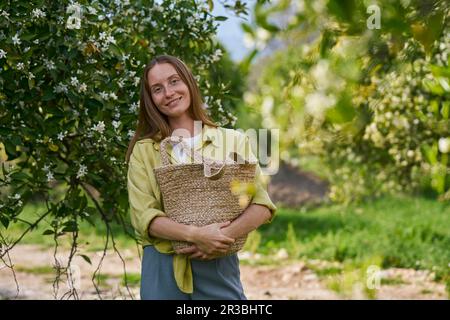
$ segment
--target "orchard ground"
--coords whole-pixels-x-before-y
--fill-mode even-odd
[[[326,186],[313,176],[301,173],[293,176],[285,167],[278,177],[272,180],[269,190],[273,198],[290,199],[291,203],[280,204],[277,216],[271,224],[264,225],[250,235],[243,251],[239,254],[241,262],[241,277],[248,299],[448,299],[450,276],[450,205],[420,196],[397,196],[385,197],[358,205],[345,206],[323,203],[318,206],[316,199],[323,199]],[[55,274],[54,241],[51,235],[42,235],[48,227],[45,223],[23,238],[20,244],[10,252],[20,289],[18,298],[27,299],[53,298]],[[102,298],[139,298],[140,261],[141,249],[118,225],[112,225],[117,247],[124,261],[113,251],[110,243],[96,280]],[[103,254],[106,230],[105,225],[98,221],[94,228],[86,222],[80,223],[78,252],[73,261],[75,275],[80,278],[79,298],[86,299],[99,298],[92,281],[93,274]],[[11,299],[16,298],[17,290],[11,270],[3,265],[0,269],[0,298]],[[60,238],[56,256],[61,265],[68,258],[71,238],[67,235]],[[25,227],[19,223],[1,230],[2,234],[12,239],[16,238]],[[45,209],[35,206],[28,206],[21,217],[30,222]],[[63,276],[57,296],[61,297],[69,288]],[[375,278],[368,272],[374,267],[379,270]],[[287,204],[293,207],[302,203],[298,208],[286,208]],[[124,275],[124,262],[127,273],[127,281]],[[90,264],[80,254],[88,257]],[[126,281],[131,292],[125,288]]]
[[[243,252],[240,256],[247,256],[247,259],[241,259],[241,278],[247,297],[254,300],[265,299],[363,299],[368,298],[363,286],[364,282],[355,282],[350,288],[344,288],[345,279],[340,280],[334,275],[322,275],[327,270],[340,268],[341,264],[317,260],[297,261],[283,260],[277,265],[250,265],[248,252]],[[11,254],[11,258],[14,262],[16,276],[20,289],[18,293],[11,270],[7,268],[0,269],[0,299],[55,299],[54,292],[55,270],[51,267],[54,263],[53,250],[37,245],[18,245]],[[375,291],[375,299],[447,299],[445,285],[434,281],[432,272],[411,269],[389,268],[382,272],[381,286]],[[139,282],[140,262],[137,250],[126,249],[121,253],[126,264],[128,289],[126,288],[122,260],[112,252],[108,252],[102,264],[100,276],[96,278],[102,299],[139,299]],[[77,289],[78,299],[100,299],[92,281],[92,276],[104,251],[98,251],[91,254],[92,266],[78,255],[73,262],[75,279],[79,280]],[[60,298],[70,289],[67,282],[63,276],[56,297]],[[67,259],[68,251],[57,253],[58,260],[62,262]],[[342,288],[338,291],[335,282],[342,281]]]

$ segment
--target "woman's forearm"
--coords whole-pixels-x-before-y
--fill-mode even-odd
[[[271,215],[270,210],[266,207],[262,205],[255,204],[251,204],[246,210],[227,227],[222,229],[222,232],[227,236],[233,238],[238,238],[245,235],[256,229],[265,222],[270,219]]]
[[[192,242],[195,227],[178,223],[169,218],[160,216],[153,219],[149,226],[148,231],[150,236],[170,240],[178,240]]]

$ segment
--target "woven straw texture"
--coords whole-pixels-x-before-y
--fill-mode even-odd
[[[244,183],[252,183],[255,177],[256,163],[238,163],[230,159],[223,162],[219,162],[204,158],[193,150],[189,149],[181,137],[168,137],[162,141],[160,149],[162,166],[154,169],[155,175],[161,191],[165,213],[168,217],[177,222],[189,225],[203,226],[214,223],[232,221],[240,215],[249,203],[239,204],[239,197],[231,192],[231,182],[236,181]],[[194,164],[169,164],[166,145],[173,142],[182,143],[182,148],[194,154]],[[226,255],[234,253],[242,249],[247,237],[245,236],[235,240]],[[174,249],[180,249],[193,245],[187,242],[179,241],[172,241]]]

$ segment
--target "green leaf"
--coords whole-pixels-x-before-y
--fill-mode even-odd
[[[330,30],[325,30],[323,33],[322,38],[320,44],[320,55],[323,57],[325,57],[330,50],[336,43],[336,37],[335,32],[334,32]]]
[[[7,217],[3,216],[1,218],[0,216],[0,220],[3,225],[5,228],[6,229],[8,228],[10,220]]]
[[[65,223],[64,224],[65,227],[62,230],[62,232],[74,232],[78,231],[78,226],[76,222],[77,221],[69,221]]]
[[[352,120],[356,114],[356,112],[351,102],[351,98],[346,95],[344,95],[338,102],[335,107],[328,109],[326,113],[326,116],[329,121],[336,124],[340,124],[348,122]]]
[[[117,57],[122,57],[122,52],[120,48],[116,45],[112,44],[110,44],[108,49],[111,53]]]
[[[214,20],[215,19],[217,21],[225,21],[229,18],[228,17],[222,16],[215,16]]]
[[[43,95],[42,98],[43,101],[49,101],[55,99],[56,96],[55,95],[52,89],[50,88],[49,88],[45,90]]]
[[[434,146],[424,145],[422,146],[422,150],[425,156],[429,163],[433,165],[437,163],[438,147],[436,143],[432,145]]]
[[[428,18],[425,22],[418,22],[411,25],[411,30],[414,37],[417,40],[422,44],[424,48],[427,53],[431,53],[435,40],[437,40],[442,31],[444,20],[444,15],[441,11]]]
[[[22,40],[29,41],[33,39],[36,35],[33,33],[31,34],[27,34],[21,35],[20,39]]]
[[[85,211],[91,216],[96,215],[98,212],[96,208],[92,207],[89,207],[85,208]]]
[[[354,12],[356,8],[356,5],[355,0],[331,0],[333,1],[328,1],[328,5],[327,5],[329,12],[336,16],[339,20],[347,22],[351,22],[354,16]]]
[[[442,102],[441,114],[442,116],[445,120],[449,119],[450,109],[450,101],[444,101],[446,102]]]
[[[207,0],[207,1],[209,8],[210,12],[212,12],[214,8],[214,4],[213,0]]]
[[[35,82],[34,78],[32,78],[30,79],[29,77],[28,81],[28,85],[29,89],[30,89],[34,88],[35,84]]]
[[[444,94],[444,91],[440,84],[434,79],[433,80],[429,79],[423,79],[422,82],[423,85],[425,90],[429,92],[440,96]]]
[[[85,255],[81,254],[78,255],[81,256],[85,261],[91,265],[92,265],[92,263],[89,257]]]
[[[31,177],[27,174],[24,172],[16,172],[10,175],[13,180],[24,181],[31,180]]]
[[[86,196],[83,195],[79,197],[80,201],[79,206],[80,210],[84,210],[84,209],[87,205],[87,201]]]
[[[246,23],[241,23],[240,25],[244,32],[248,33],[252,35],[254,35],[254,31],[250,25]]]
[[[43,234],[44,235],[51,235],[55,234],[54,230],[53,230],[48,229],[44,231]]]

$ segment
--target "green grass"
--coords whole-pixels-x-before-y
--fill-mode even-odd
[[[106,242],[107,228],[104,222],[97,218],[93,218],[94,228],[88,221],[80,221],[79,226],[79,232],[78,241],[81,247],[86,249],[86,251],[96,251],[103,250]],[[33,230],[27,233],[21,241],[22,244],[38,244],[45,247],[52,247],[56,244],[52,235],[43,235],[45,230],[51,229],[51,219],[47,217]],[[123,231],[123,227],[117,223],[113,222],[110,225],[118,248],[127,248],[136,246],[135,241]],[[34,222],[42,213],[46,212],[46,208],[41,204],[38,203],[34,204],[27,204],[19,216],[20,219],[29,222]],[[16,239],[27,229],[28,225],[23,222],[19,221],[16,223],[10,223],[7,230],[0,223],[0,231],[4,237],[10,240]],[[58,244],[64,248],[70,248],[72,240],[71,233],[58,237]],[[108,248],[112,247],[110,238]]]
[[[127,273],[127,276],[125,280],[125,275],[123,275],[121,283],[124,287],[127,283],[129,287],[130,286],[137,286],[140,284],[141,276],[139,273]]]
[[[340,262],[344,264],[365,265],[367,261],[374,260],[379,262],[381,268],[396,267],[436,270],[437,279],[446,282],[449,289],[450,281],[450,205],[426,198],[406,197],[386,197],[357,206],[344,207],[339,205],[327,205],[305,211],[280,208],[272,224],[261,226],[258,232],[261,239],[258,253],[269,254],[275,252],[281,248],[285,248],[289,253],[291,258],[317,259]]]
[[[397,285],[408,284],[408,282],[406,282],[401,278],[397,277],[395,278],[382,278],[381,281],[381,285]]]
[[[279,209],[273,223],[261,226],[259,230],[261,238],[260,252],[265,253],[278,248],[287,248],[287,244],[292,245],[292,235],[288,237],[291,224],[300,249],[300,255],[316,259],[335,261],[356,260],[377,255],[383,255],[383,267],[396,266],[417,267],[417,262],[422,266],[447,266],[450,260],[450,206],[431,200],[415,198],[385,198],[362,206],[345,208],[338,205],[333,205],[316,208],[306,212],[287,209]]]
[[[348,207],[337,205],[326,205],[305,210],[297,210],[280,208],[273,222],[263,226],[249,236],[246,246],[247,250],[263,254],[262,263],[267,263],[268,259],[277,263],[283,263],[275,259],[269,257],[283,247],[292,259],[314,259],[339,262],[345,270],[366,267],[375,264],[382,268],[397,267],[434,270],[436,274],[436,279],[445,283],[450,289],[450,205],[422,197],[408,197],[385,197],[374,201]],[[80,224],[79,242],[84,251],[102,250],[106,239],[106,228],[101,221],[96,221],[95,228],[86,222]],[[23,239],[22,243],[31,243],[49,246],[54,246],[52,235],[41,235],[48,227],[48,219]],[[135,242],[121,230],[121,226],[114,224],[113,230],[119,249],[135,247]],[[0,232],[10,238],[17,237],[26,225],[22,223],[11,224],[7,231],[0,225]],[[30,221],[45,209],[35,205],[28,205],[20,218]],[[340,267],[314,271],[320,276],[336,275],[340,273]],[[71,239],[68,235],[60,239],[61,245],[69,247]]]
[[[19,265],[15,265],[13,269],[17,272],[22,272],[39,275],[49,275],[55,274],[56,270],[53,267],[49,266],[40,266],[30,267]]]

